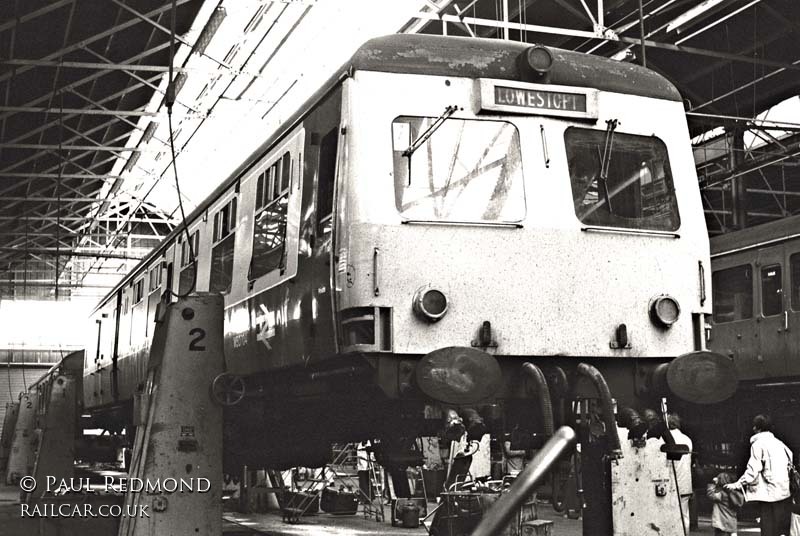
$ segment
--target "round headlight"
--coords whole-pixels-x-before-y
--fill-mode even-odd
[[[677,300],[667,295],[662,295],[656,297],[651,300],[650,309],[650,313],[651,319],[654,323],[663,327],[669,327],[677,321],[680,315],[680,307]]]
[[[435,322],[439,320],[446,314],[448,307],[448,302],[444,293],[439,290],[427,286],[418,290],[415,294],[413,301],[413,310],[419,317],[429,322]]]

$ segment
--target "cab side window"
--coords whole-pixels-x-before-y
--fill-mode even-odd
[[[773,316],[783,312],[782,291],[782,273],[781,266],[776,264],[765,267],[761,269],[762,307],[762,312],[764,316]]]
[[[752,318],[753,314],[753,290],[752,269],[749,264],[733,267],[713,272],[712,276],[713,308],[713,318],[715,323],[723,323]]]

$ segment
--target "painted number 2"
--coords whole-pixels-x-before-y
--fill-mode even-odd
[[[189,331],[189,335],[194,337],[190,340],[189,347],[189,351],[205,351],[206,349],[205,343],[203,344],[206,334],[205,330],[198,328],[194,328]]]

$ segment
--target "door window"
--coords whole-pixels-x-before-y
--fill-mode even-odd
[[[790,265],[790,274],[791,296],[791,306],[793,311],[800,311],[800,253],[794,253],[789,257]]]
[[[752,271],[750,265],[742,265],[716,271],[712,275],[713,309],[713,318],[715,323],[723,323],[752,318],[753,304],[753,294]]]
[[[783,312],[782,293],[782,271],[780,265],[773,265],[762,268],[761,273],[762,299],[762,314],[765,316],[772,316],[777,315]]]

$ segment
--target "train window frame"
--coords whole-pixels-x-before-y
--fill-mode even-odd
[[[584,225],[663,232],[675,232],[679,230],[681,223],[680,210],[667,146],[659,137],[615,131],[612,127],[603,130],[570,125],[564,132],[564,142],[575,216]],[[632,209],[639,214],[614,214],[612,201],[619,194],[627,195],[629,202],[622,207],[628,211]],[[616,171],[614,177],[627,177],[624,181],[616,180],[620,186],[615,189],[609,187],[609,168],[620,165],[620,154],[628,158],[622,160],[622,166],[629,166]],[[661,196],[663,202],[647,207],[644,202],[648,198],[657,200]],[[619,147],[620,142],[629,144],[628,151],[614,151],[614,146]],[[604,146],[610,146],[612,152],[603,157]],[[652,192],[648,194],[644,191],[646,185],[652,185]],[[651,158],[636,155],[635,149],[643,155],[650,153]],[[653,214],[645,214],[645,210],[656,210]],[[635,168],[636,161],[641,161],[637,172]],[[606,182],[601,192],[601,180]]]
[[[761,301],[761,314],[764,318],[777,316],[784,313],[782,267],[780,263],[774,263],[760,268]],[[767,280],[763,275],[770,270],[777,270],[777,274],[768,281],[777,281],[779,285],[773,292],[768,292],[765,288],[765,283]],[[767,297],[777,295],[779,298],[778,302],[770,302],[769,312],[767,312]]]
[[[391,131],[395,205],[398,214],[405,221],[506,225],[520,225],[527,216],[527,196],[522,155],[522,145],[519,127],[509,120],[492,118],[448,117],[443,120],[432,116],[400,115],[393,119],[390,126]],[[455,143],[454,151],[435,151],[440,164],[448,164],[447,182],[437,191],[424,191],[434,188],[429,170],[427,181],[424,177],[414,180],[414,168],[433,170],[434,165],[432,145],[433,141]],[[459,162],[460,167],[468,173],[454,182],[460,187],[449,207],[445,207],[459,155],[478,155],[480,159],[470,167],[471,163]],[[486,135],[481,151],[470,151],[469,142],[478,143],[482,140],[467,140],[461,153],[466,126],[483,128]],[[474,195],[490,181],[497,166],[500,173],[488,197]],[[441,135],[460,124],[461,129],[456,140]],[[413,157],[428,154],[427,165],[414,163]],[[489,128],[499,126],[509,133],[497,131],[492,139]],[[507,136],[506,147],[500,147],[500,140]],[[481,132],[475,131],[467,134],[477,138]],[[461,195],[470,186],[472,195]],[[419,122],[414,139],[414,122]],[[424,138],[421,143],[411,151],[417,141]],[[431,206],[420,209],[419,205],[424,203]],[[486,205],[476,210],[478,202]],[[497,157],[487,164],[486,158]],[[437,203],[432,202],[437,197],[442,198]],[[463,200],[471,201],[471,207]]]
[[[148,275],[148,292],[153,293],[161,287],[162,279],[162,270],[160,262],[158,265],[154,266],[149,270]]]
[[[237,198],[235,194],[214,213],[211,254],[211,266],[209,278],[209,292],[219,292],[227,295],[231,289],[233,278],[233,266],[235,255],[235,239],[237,223]]]
[[[199,247],[199,229],[195,229],[189,233],[189,239],[188,241],[182,233],[183,240],[179,236],[180,250],[178,285],[178,293],[181,295],[186,295],[196,288],[197,259]],[[195,256],[190,255],[190,251],[188,245],[190,239],[192,246],[191,253]]]
[[[283,274],[287,264],[287,254],[286,247],[287,237],[289,197],[292,190],[295,161],[292,157],[291,151],[286,150],[273,160],[258,174],[256,185],[251,254],[247,280],[252,281],[278,270]],[[271,245],[265,249],[261,249],[265,241],[260,238],[261,234],[268,235],[267,229],[273,225],[277,226]]]
[[[133,305],[135,306],[142,302],[145,294],[144,289],[144,277],[142,277],[132,283],[133,293]]]
[[[332,227],[334,194],[336,182],[336,171],[339,154],[339,139],[340,127],[336,125],[323,135],[319,143],[319,155],[317,165],[318,172],[317,177],[315,207],[315,216],[316,220],[315,231],[317,237],[321,237],[331,233]]]
[[[790,254],[789,259],[790,291],[790,306],[793,311],[800,311],[800,252]]]
[[[754,308],[755,298],[753,268],[749,262],[713,271],[712,276],[712,301],[713,305],[712,316],[715,323],[720,324],[746,320],[751,320],[754,316]],[[729,302],[732,302],[731,312],[723,315],[719,309]],[[733,279],[736,270],[744,271],[743,278]],[[731,282],[738,283],[739,290],[750,287],[746,293],[737,292],[737,285],[730,285]],[[719,278],[724,274],[728,275],[723,285]],[[749,281],[749,285],[740,283]],[[745,295],[744,301],[740,296]],[[725,296],[720,295],[724,292]],[[749,303],[749,307],[745,306]]]

